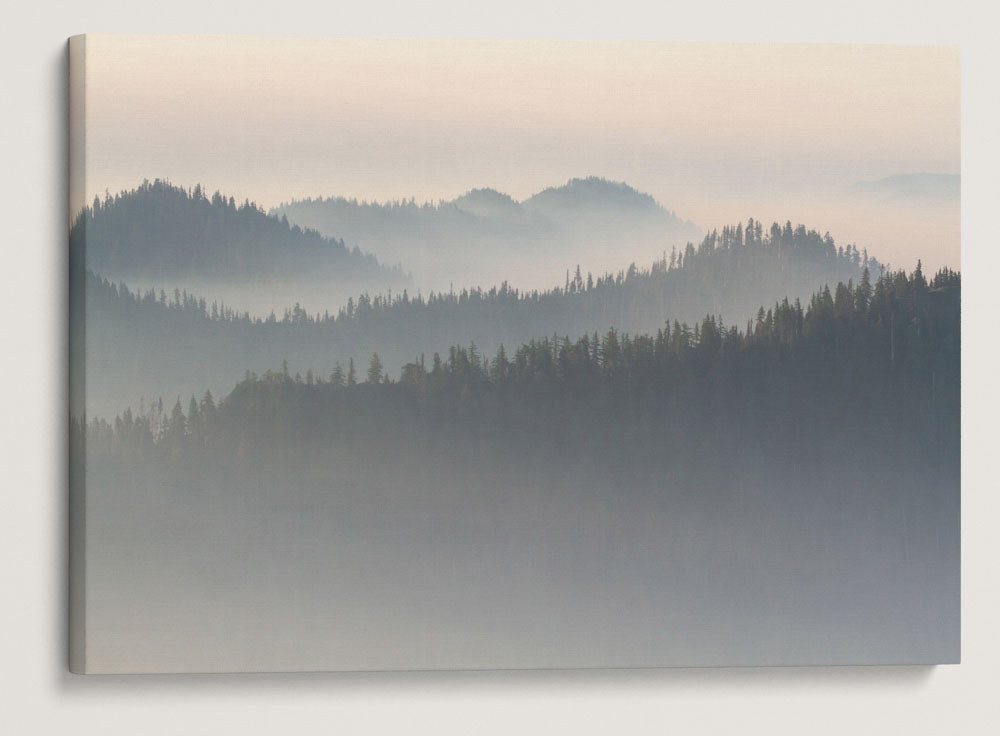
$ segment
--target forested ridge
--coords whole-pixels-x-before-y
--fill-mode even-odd
[[[793,230],[790,222],[783,227],[774,224],[764,237],[761,224],[750,219],[745,237],[742,223],[708,234],[697,247],[691,243],[641,270],[634,262],[628,269],[596,276],[577,265],[572,274],[567,269],[564,285],[545,290],[520,290],[505,282],[488,289],[475,287],[411,296],[409,290],[353,296],[337,312],[309,313],[296,303],[281,315],[257,315],[181,291],[147,290],[140,294],[104,278],[90,279],[87,286],[103,291],[105,298],[118,298],[132,305],[162,306],[216,321],[257,324],[355,324],[362,328],[377,328],[379,321],[396,322],[413,313],[433,313],[426,321],[454,318],[448,312],[460,312],[467,318],[476,319],[477,310],[575,315],[584,325],[592,321],[628,322],[659,321],[666,306],[684,313],[700,307],[687,307],[687,302],[711,301],[710,309],[717,314],[733,311],[747,312],[746,298],[761,290],[760,281],[816,279],[839,273],[859,277],[863,268],[879,274],[882,264],[850,245],[837,247],[832,238],[800,225]]]
[[[845,431],[853,447],[912,439],[925,451],[956,454],[960,385],[960,274],[944,268],[928,282],[919,266],[910,274],[895,272],[821,289],[804,305],[783,300],[743,325],[726,325],[711,314],[692,327],[674,320],[652,334],[631,335],[613,328],[603,335],[535,339],[508,352],[502,345],[492,357],[483,355],[474,344],[452,347],[446,354],[418,355],[392,380],[377,354],[363,367],[350,360],[330,366],[330,372],[291,376],[287,369],[247,375],[217,406],[210,392],[166,412],[161,401],[110,422],[96,418],[88,425],[89,442],[108,451],[218,445],[232,450],[245,441],[266,448],[270,438],[292,447],[365,433],[394,441],[444,427],[481,437],[526,436],[533,442],[570,442],[574,435],[605,443],[610,432],[616,435],[613,448],[660,446],[664,435],[681,447],[696,443],[704,453],[728,431],[727,442],[761,440],[739,432],[752,427],[796,445],[807,440],[836,445]]]
[[[138,188],[95,199],[74,221],[70,236],[71,269],[89,270],[110,278],[154,280],[194,277],[226,281],[259,280],[287,277],[314,278],[317,274],[336,280],[365,279],[367,283],[406,284],[405,274],[399,266],[382,267],[375,256],[347,246],[342,241],[270,216],[248,199],[241,204],[217,191],[210,196],[199,185],[189,190],[159,179],[142,183]]]
[[[912,273],[890,272],[821,289],[802,302],[783,300],[736,324],[708,315],[692,326],[670,320],[648,334],[610,329],[530,340],[488,353],[468,342],[440,352],[416,352],[391,378],[382,357],[329,359],[311,373],[280,365],[229,384],[225,397],[206,392],[136,405],[113,419],[71,419],[71,463],[87,493],[89,538],[102,558],[87,581],[92,591],[131,593],[120,619],[98,623],[94,635],[115,647],[126,624],[134,632],[126,652],[152,653],[181,671],[204,665],[220,647],[249,652],[239,663],[266,660],[319,670],[349,655],[360,669],[415,667],[429,660],[454,667],[583,665],[592,660],[595,640],[603,663],[615,666],[854,663],[952,661],[959,642],[960,356],[961,276],[945,269],[928,281],[919,267]],[[160,310],[191,315],[206,309],[190,300]],[[172,632],[191,632],[179,650]],[[316,325],[302,324],[304,334],[323,334]]]
[[[500,344],[515,345],[554,334],[570,336],[613,328],[630,333],[655,332],[668,316],[692,323],[708,312],[734,324],[743,322],[777,297],[805,297],[824,284],[860,280],[866,266],[876,279],[883,266],[851,245],[838,247],[831,238],[803,227],[773,225],[768,231],[752,220],[708,234],[700,243],[666,253],[649,267],[595,275],[576,267],[565,272],[562,285],[545,291],[515,289],[505,282],[486,290],[478,287],[424,294],[402,290],[349,297],[337,312],[310,313],[297,304],[279,314],[260,316],[178,290],[137,292],[88,272],[85,288],[74,291],[79,316],[86,311],[90,412],[108,416],[143,396],[227,389],[248,369],[260,372],[287,359],[295,371],[325,372],[334,361],[365,361],[375,351],[393,372],[420,352],[445,352],[450,345],[473,342],[492,355]]]

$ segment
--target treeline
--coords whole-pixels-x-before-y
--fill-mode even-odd
[[[187,394],[208,387],[217,392],[227,390],[248,369],[261,372],[287,358],[294,371],[327,372],[335,360],[363,362],[375,351],[393,373],[419,353],[447,352],[449,345],[475,343],[491,355],[501,344],[516,345],[553,334],[568,335],[616,330],[633,333],[654,333],[668,315],[692,324],[706,313],[720,315],[733,324],[741,324],[777,296],[805,298],[823,284],[861,280],[865,265],[876,279],[882,266],[852,246],[837,247],[832,239],[801,227],[773,225],[768,231],[753,220],[709,234],[699,245],[664,254],[651,267],[595,276],[578,268],[564,273],[563,285],[544,291],[522,291],[505,283],[489,289],[476,288],[412,294],[406,289],[347,298],[336,312],[311,313],[297,304],[280,314],[260,316],[178,290],[149,290],[139,293],[91,274],[75,295],[86,300],[78,314],[87,314],[88,394],[91,414],[108,416],[155,394]]]
[[[708,308],[715,313],[748,312],[743,295],[761,291],[760,281],[821,280],[830,275],[859,276],[864,268],[879,275],[882,265],[852,245],[837,247],[829,234],[823,236],[800,225],[794,231],[789,221],[783,228],[774,223],[765,237],[760,223],[749,219],[745,232],[742,224],[709,233],[697,247],[689,242],[684,250],[675,249],[644,270],[633,264],[626,270],[601,275],[585,274],[578,264],[572,274],[567,269],[563,286],[545,290],[519,290],[504,282],[489,289],[475,287],[411,296],[408,289],[352,297],[338,310],[312,314],[296,304],[280,315],[259,316],[176,289],[171,293],[148,289],[140,294],[104,278],[91,278],[86,286],[105,300],[119,300],[131,306],[169,307],[196,318],[247,324],[310,324],[379,330],[386,323],[409,321],[413,315],[425,322],[479,322],[480,309],[509,320],[544,321],[546,315],[574,317],[573,332],[592,322],[632,325],[659,321],[666,306],[678,314]]]
[[[886,446],[957,462],[960,395],[960,274],[944,269],[928,282],[919,266],[909,275],[901,271],[823,289],[805,303],[784,300],[742,325],[727,325],[712,315],[693,326],[671,321],[652,334],[630,335],[615,329],[574,339],[558,336],[530,341],[509,352],[502,346],[489,358],[473,344],[452,347],[445,355],[418,356],[391,380],[377,354],[364,366],[336,364],[328,374],[290,375],[289,369],[247,375],[221,403],[208,393],[165,411],[161,401],[110,421],[95,419],[88,424],[88,449],[100,453],[183,452],[194,448],[230,453],[279,451],[297,456],[299,449],[335,444],[350,447],[372,442],[384,450],[403,444],[408,450],[437,438],[446,444],[484,441],[520,448],[538,446],[634,457],[651,450],[664,459],[684,457],[727,464],[726,454],[769,451],[794,452],[806,459],[836,450],[870,453]]]
[[[389,285],[407,283],[400,266],[382,267],[374,256],[346,246],[343,241],[288,223],[287,219],[272,217],[248,200],[240,204],[216,191],[211,197],[199,185],[190,190],[159,180],[145,181],[137,188],[96,199],[74,221],[70,236],[71,268],[89,270],[113,279],[174,280],[192,277],[228,281],[321,276],[342,280],[363,278]]]

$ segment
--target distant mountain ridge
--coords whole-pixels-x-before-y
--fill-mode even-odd
[[[415,199],[378,202],[370,202],[338,196],[293,200],[271,209],[269,213],[275,216],[287,214],[288,209],[301,205],[316,205],[334,203],[345,203],[361,208],[392,210],[427,211],[446,211],[452,208],[487,219],[519,214],[528,211],[551,216],[557,213],[585,213],[588,208],[599,207],[661,213],[669,220],[683,227],[697,228],[693,222],[681,220],[676,214],[660,205],[655,198],[625,183],[594,176],[583,178],[572,178],[563,185],[548,187],[520,201],[505,193],[490,187],[474,188],[450,201],[416,203]]]
[[[900,201],[907,201],[915,203],[924,203],[930,201],[938,201],[944,203],[958,202],[961,191],[961,176],[950,174],[917,173],[913,174],[898,174],[876,180],[858,182],[850,188],[855,195]]]
[[[511,218],[517,220],[524,220],[528,214],[523,206],[509,195],[490,188],[477,188],[469,191],[449,203],[461,210],[485,219]]]
[[[674,213],[666,210],[650,195],[639,191],[624,182],[612,181],[596,177],[589,177],[584,179],[576,178],[569,180],[564,186],[547,188],[531,196],[522,203],[526,207],[533,210],[549,213],[568,210],[574,212],[590,207],[617,207],[623,209],[654,211],[660,210],[671,219],[681,222]]]
[[[336,197],[291,201],[269,211],[272,215],[357,245],[385,260],[403,262],[425,288],[446,288],[450,282],[492,283],[505,278],[530,286],[547,286],[565,263],[583,261],[608,270],[627,267],[629,260],[651,260],[664,251],[699,239],[703,234],[697,226],[660,205],[653,197],[621,182],[594,177],[572,179],[559,187],[549,187],[521,201],[495,189],[476,188],[450,201],[417,204],[414,199],[381,203]],[[520,273],[508,272],[514,258],[523,267]],[[628,260],[620,261],[623,247],[628,247]],[[532,273],[541,277],[539,283],[529,283]]]

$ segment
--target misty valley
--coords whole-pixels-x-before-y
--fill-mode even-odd
[[[266,212],[255,205],[158,180],[91,204],[74,223],[71,235],[71,488],[87,527],[89,666],[98,671],[296,670],[940,662],[958,658],[959,570],[961,276],[956,270],[890,269],[871,254],[802,225],[747,221],[704,232],[628,185],[588,177],[520,201],[486,188],[437,205],[359,203],[342,197],[295,201]]]

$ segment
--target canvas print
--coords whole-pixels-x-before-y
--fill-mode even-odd
[[[83,673],[371,670],[955,663],[960,658],[960,66],[957,48],[938,46],[413,40],[86,35],[70,39],[70,386],[71,670]]]

